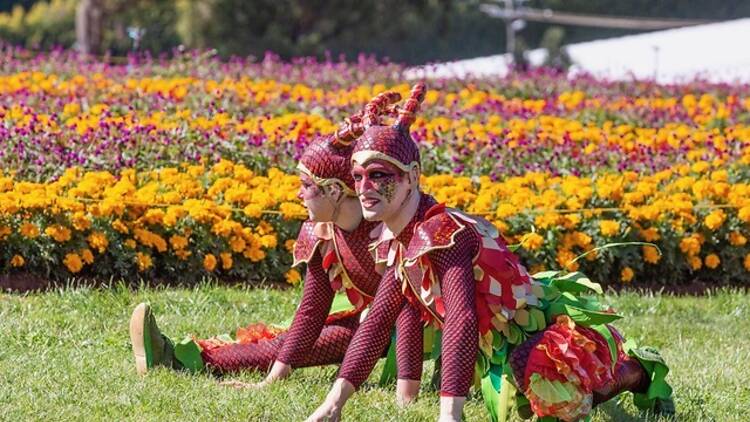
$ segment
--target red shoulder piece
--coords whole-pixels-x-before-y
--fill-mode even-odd
[[[404,258],[408,261],[412,261],[424,255],[432,250],[446,248],[452,246],[454,242],[455,235],[465,228],[465,224],[461,222],[450,213],[446,209],[444,204],[439,204],[432,207],[425,215],[425,220],[415,228],[415,232],[407,248]]]
[[[301,263],[305,263],[309,262],[322,239],[316,234],[315,228],[317,223],[310,221],[305,221],[302,225],[295,244],[293,252],[293,257],[294,259],[293,266],[297,266]]]

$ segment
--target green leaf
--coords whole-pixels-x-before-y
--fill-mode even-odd
[[[599,294],[603,294],[603,291],[601,287],[598,283],[594,283],[583,274],[579,272],[574,272],[564,276],[553,279],[550,284],[563,292],[571,292],[575,293],[590,292]]]

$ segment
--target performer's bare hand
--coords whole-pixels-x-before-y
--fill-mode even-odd
[[[317,408],[315,412],[306,419],[306,422],[339,422],[341,419],[341,408],[336,406],[332,403],[327,400]]]

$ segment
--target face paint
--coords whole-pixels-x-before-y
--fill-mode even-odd
[[[376,219],[394,213],[394,201],[403,202],[401,198],[404,192],[404,188],[409,189],[404,184],[406,174],[390,163],[378,160],[374,160],[362,166],[355,163],[352,174],[355,180],[355,188],[363,208],[364,218]]]

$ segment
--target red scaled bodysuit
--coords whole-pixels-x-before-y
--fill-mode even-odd
[[[381,277],[368,251],[371,233],[377,224],[363,221],[353,232],[346,232],[330,223],[307,222],[303,224],[294,249],[295,264],[308,263],[302,300],[289,330],[281,333],[261,329],[238,338],[238,343],[221,344],[212,340],[198,341],[202,348],[202,356],[207,366],[219,372],[229,372],[247,368],[267,371],[276,359],[295,368],[332,364],[341,362],[348,345],[359,324],[361,313],[372,300]],[[335,292],[344,290],[355,309],[337,314],[328,314]]]
[[[204,363],[215,371],[225,372],[248,368],[266,370],[277,360],[294,368],[340,363],[358,325],[362,312],[372,301],[383,271],[378,271],[368,248],[372,240],[371,233],[378,224],[362,220],[355,230],[347,233],[331,222],[307,222],[303,224],[294,247],[294,264],[307,263],[307,270],[302,300],[288,331],[280,332],[260,324],[238,330],[237,342],[228,343],[214,339],[198,341]],[[330,137],[319,139],[310,144],[300,159],[298,169],[315,183],[320,192],[337,187],[342,195],[354,196],[354,181],[351,174],[351,160],[352,142],[364,132],[363,122],[376,121],[379,115],[386,112],[387,107],[401,98],[396,92],[384,92],[375,97],[366,106],[363,112],[350,117],[342,127]],[[336,291],[344,291],[354,308],[348,311],[328,315]],[[383,353],[384,345],[378,353]]]
[[[390,328],[396,323],[399,378],[418,379],[421,324],[425,321],[443,330],[441,396],[467,397],[476,363],[484,382],[510,366],[515,382],[537,416],[554,416],[567,422],[587,416],[593,405],[626,390],[641,394],[644,408],[655,408],[657,401],[670,402],[671,388],[662,380],[668,370],[656,351],[634,352],[632,358],[625,353],[621,335],[606,323],[620,317],[579,293],[595,289],[583,275],[576,273],[559,276],[546,274],[530,276],[517,257],[510,251],[494,226],[486,220],[437,204],[433,198],[410,187],[410,191],[419,196],[417,210],[403,230],[396,236],[383,225],[375,249],[375,262],[385,261],[387,267],[368,316],[353,338],[338,374],[357,389],[368,377],[389,337]],[[419,151],[407,132],[425,92],[424,84],[417,84],[394,126],[370,126],[352,150],[352,161],[363,167],[371,161],[385,161],[406,174],[419,167]],[[358,172],[360,196],[378,188]],[[414,333],[402,337],[402,332]]]

